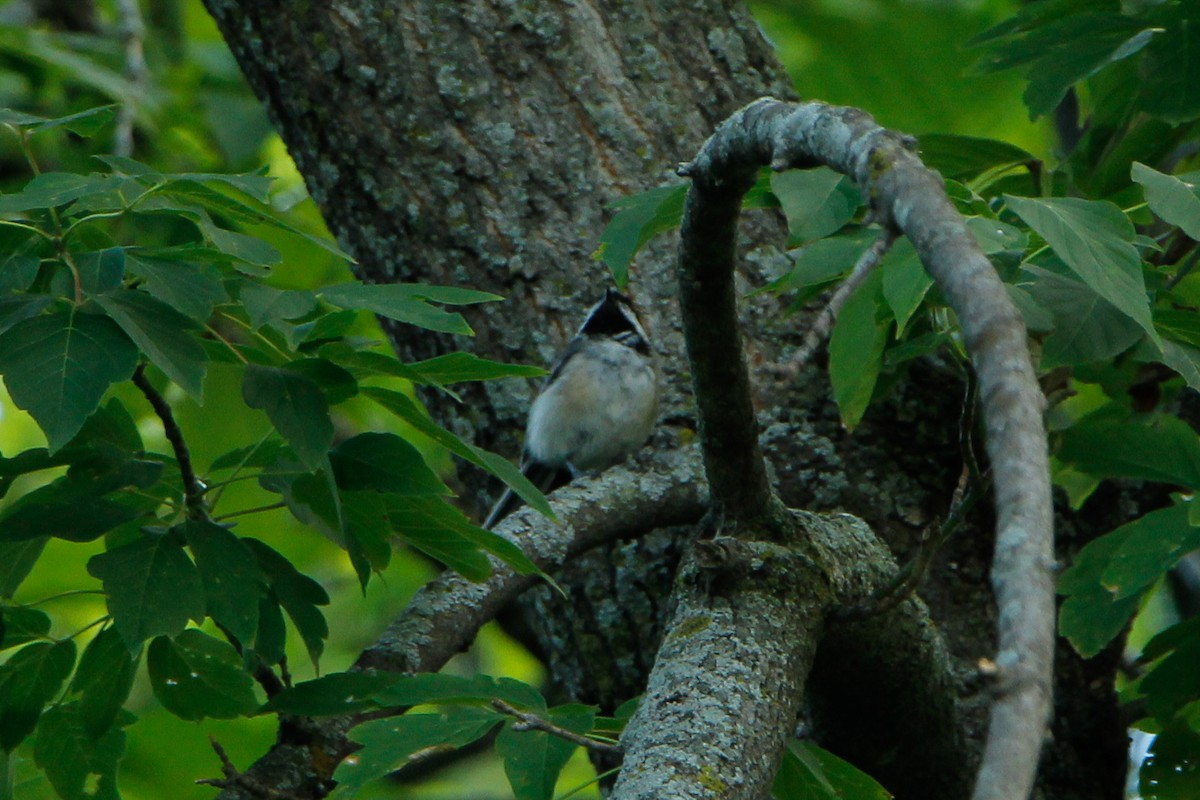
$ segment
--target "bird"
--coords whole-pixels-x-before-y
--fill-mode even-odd
[[[531,406],[528,417],[520,471],[545,494],[585,473],[597,472],[624,460],[643,445],[652,431],[657,416],[658,378],[650,341],[630,298],[609,287],[601,300],[591,308],[574,337],[559,356]],[[511,489],[507,489],[488,515],[483,527],[490,529],[521,503]]]

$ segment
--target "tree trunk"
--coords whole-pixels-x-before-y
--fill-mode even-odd
[[[396,325],[388,329],[399,352],[416,358],[460,348],[494,359],[548,365],[607,282],[603,267],[591,258],[614,199],[667,182],[730,112],[761,95],[790,96],[789,81],[745,8],[718,0],[640,0],[526,4],[377,0],[300,4],[271,0],[206,0],[256,94],[262,98],[328,223],[365,281],[457,284],[502,293],[508,300],[466,310],[477,336],[467,343]],[[927,527],[946,513],[963,467],[960,427],[965,385],[953,365],[934,359],[919,363],[893,387],[852,434],[842,428],[823,372],[813,366],[796,379],[771,368],[801,343],[805,327],[764,293],[743,301],[743,322],[764,444],[782,497],[793,508],[846,511],[864,519],[904,562]],[[610,708],[642,692],[668,610],[673,569],[686,542],[682,531],[663,532],[591,553],[559,576],[571,600],[537,589],[524,601],[525,621],[562,695]],[[953,658],[962,727],[970,749],[980,744],[988,695],[974,665],[993,651],[993,614],[988,581],[992,524],[984,502],[938,556],[922,594]],[[1106,775],[1089,798],[1120,798],[1114,765],[1124,764],[1124,732],[1115,718],[1111,659],[1101,667],[1063,669],[1056,732],[1052,768],[1043,770],[1045,798],[1077,797],[1068,775]],[[661,364],[663,401],[655,448],[680,448],[696,428],[677,312],[673,245],[664,239],[645,250],[632,273],[631,290],[644,312]],[[859,756],[858,766],[881,775],[897,771],[895,750],[862,734],[880,721],[850,701],[872,693],[840,676],[819,651],[812,680],[821,730],[833,748]],[[509,381],[468,389],[461,407],[432,401],[432,414],[466,438],[514,457],[534,385]],[[743,228],[740,280],[746,289],[757,288],[790,266],[780,220],[758,211]],[[481,513],[496,489],[464,469],[461,489]],[[1104,528],[1079,519],[1067,555]],[[887,782],[921,797],[902,776]],[[851,643],[840,639],[830,653],[846,653]],[[906,731],[899,726],[888,733],[901,745]]]

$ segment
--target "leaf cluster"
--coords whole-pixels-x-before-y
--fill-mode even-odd
[[[150,686],[160,705],[184,720],[250,716],[286,682],[287,618],[316,667],[329,634],[326,590],[267,542],[238,534],[233,518],[281,507],[346,551],[362,588],[387,565],[397,540],[476,580],[490,574],[492,556],[526,574],[538,571],[515,544],[471,523],[427,458],[431,443],[500,477],[533,507],[549,514],[547,502],[510,462],[463,441],[434,421],[410,393],[412,385],[428,386],[454,401],[457,382],[542,375],[539,369],[493,362],[460,352],[406,364],[357,333],[359,317],[369,313],[439,333],[472,334],[457,307],[500,299],[494,295],[456,287],[346,282],[314,289],[282,289],[269,278],[283,256],[256,231],[273,231],[345,258],[335,245],[294,226],[269,206],[271,179],[261,173],[166,173],[129,158],[101,156],[90,174],[40,171],[35,144],[47,130],[95,135],[113,116],[106,107],[55,119],[0,110],[0,122],[20,144],[34,173],[21,189],[0,196],[0,374],[14,404],[28,412],[46,436],[47,446],[0,457],[0,499],[21,484],[0,512],[0,647],[9,657],[0,664],[0,746],[6,754],[30,740],[34,759],[61,797],[116,796],[115,770],[133,715],[123,710],[144,654]],[[82,544],[104,539],[105,549],[86,563],[108,613],[77,633],[60,637],[49,613],[12,599],[52,538]],[[203,407],[205,380],[214,364],[237,376],[246,413],[263,412],[270,425],[268,433],[202,465],[195,464],[172,409],[186,398]],[[407,432],[336,433],[337,407],[359,397],[394,416]],[[171,448],[165,453],[148,450],[135,419],[137,393],[119,391],[131,382],[158,417]],[[253,481],[278,500],[264,508],[225,508],[223,490],[240,481]],[[90,629],[99,629],[79,655],[76,637]]]

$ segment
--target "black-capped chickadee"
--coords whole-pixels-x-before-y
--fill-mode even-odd
[[[521,472],[545,493],[554,490],[581,473],[601,470],[626,458],[647,440],[656,419],[658,394],[657,379],[649,341],[629,297],[609,288],[603,299],[592,308],[576,334],[556,362],[529,411]],[[519,499],[507,489],[487,518],[485,527],[490,528],[517,507]]]

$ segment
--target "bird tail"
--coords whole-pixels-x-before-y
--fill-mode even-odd
[[[567,466],[557,467],[534,461],[528,461],[521,466],[521,473],[545,495],[570,482],[574,476]],[[506,488],[503,494],[492,508],[483,526],[486,529],[490,530],[504,518],[521,506],[522,500],[510,489]]]

